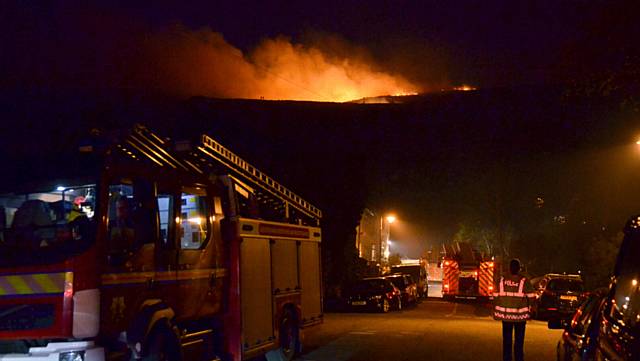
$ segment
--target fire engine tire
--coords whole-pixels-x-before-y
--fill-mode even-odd
[[[295,314],[292,310],[287,308],[284,311],[281,321],[279,330],[280,346],[284,359],[289,361],[293,360],[299,348],[300,342],[300,332]]]
[[[145,355],[142,359],[144,361],[181,361],[180,350],[180,343],[178,338],[169,325],[165,320],[160,320],[153,328],[150,332],[147,338],[147,351]]]

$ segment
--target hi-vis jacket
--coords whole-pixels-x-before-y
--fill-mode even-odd
[[[520,275],[510,275],[501,278],[497,288],[497,292],[494,292],[494,310],[493,314],[495,319],[512,322],[523,322],[530,318],[530,302],[535,296],[533,288],[528,279]]]

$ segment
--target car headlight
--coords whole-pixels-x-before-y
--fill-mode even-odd
[[[84,361],[85,359],[85,351],[70,351],[68,352],[63,352],[59,354],[59,361]]]

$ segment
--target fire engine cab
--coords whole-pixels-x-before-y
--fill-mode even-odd
[[[140,124],[130,130],[111,133],[93,132],[91,139],[69,153],[55,152],[56,161],[41,155],[23,162],[11,161],[16,171],[5,173],[0,194],[0,360],[41,360],[80,361],[128,359],[205,360],[237,361],[268,353],[290,360],[300,348],[301,334],[306,327],[322,322],[320,253],[321,211],[205,134],[196,142],[177,142],[158,136]]]
[[[492,258],[486,258],[474,251],[470,244],[466,243],[455,243],[452,245],[443,245],[444,256],[442,260],[443,280],[442,293],[444,298],[449,300],[456,299],[491,299],[495,282],[494,275],[495,263]]]

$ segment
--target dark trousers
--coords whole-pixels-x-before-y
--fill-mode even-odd
[[[512,361],[513,359],[512,354],[515,354],[515,361],[524,361],[524,341],[526,322],[508,322],[502,321],[503,339],[503,361]],[[513,344],[513,338],[514,328],[515,330],[515,344]]]

